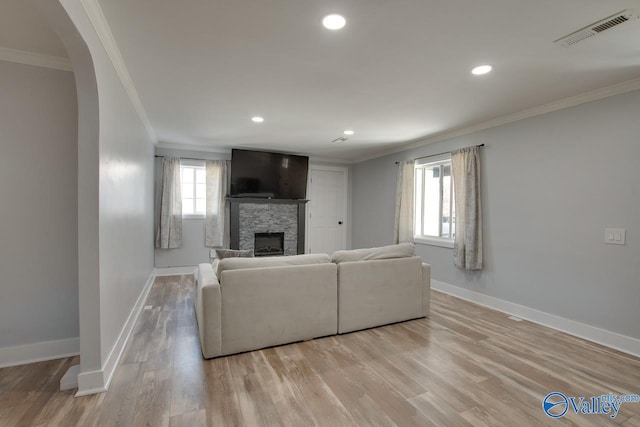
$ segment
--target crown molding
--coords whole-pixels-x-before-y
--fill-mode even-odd
[[[339,158],[326,157],[314,156],[309,156],[309,162],[312,163],[328,163],[344,165],[349,166],[347,165],[351,165],[355,162],[349,159]]]
[[[80,0],[80,1],[106,52],[123,86],[129,97],[132,104],[152,141],[157,143],[157,137],[139,96],[124,60],[102,10],[97,0]]]
[[[411,142],[389,149],[354,159],[354,164],[420,147],[437,142],[504,125],[525,119],[571,107],[616,95],[640,89],[640,78],[634,79],[566,98],[546,104],[495,118],[484,122],[440,133],[417,141]]]
[[[39,53],[13,49],[4,47],[0,47],[0,60],[3,61],[48,68],[73,72],[72,65],[68,58],[61,57]]]
[[[215,147],[200,145],[187,144],[173,143],[160,141],[155,145],[156,149],[166,149],[188,151],[195,151],[211,153],[222,154],[231,154],[231,149],[227,149]]]

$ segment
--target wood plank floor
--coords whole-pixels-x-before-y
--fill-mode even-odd
[[[577,415],[569,411],[564,418],[551,419],[542,411],[542,398],[554,390],[570,396],[597,396],[605,393],[628,394],[640,393],[640,359],[527,322],[513,322],[501,313],[434,292],[431,317],[358,332],[205,361],[201,357],[193,307],[194,285],[188,275],[157,278],[146,303],[154,308],[142,312],[108,393],[74,399],[72,392],[56,392],[60,378],[78,358],[56,360],[0,370],[0,426],[249,426],[274,425],[303,426],[311,425],[410,426],[604,426],[609,425],[640,426],[640,403],[624,403],[615,420],[603,415]]]

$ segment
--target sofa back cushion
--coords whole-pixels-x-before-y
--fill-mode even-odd
[[[338,269],[339,333],[343,333],[411,319],[421,317],[424,293],[421,258],[417,257],[390,259],[367,262],[345,262],[336,265]]]
[[[344,262],[388,259],[414,257],[415,255],[415,245],[412,243],[404,243],[400,244],[372,248],[336,251],[332,254],[331,261],[338,264]]]
[[[238,257],[254,257],[254,249],[243,250],[223,249],[210,249],[210,259],[220,259]]]
[[[326,263],[311,265],[293,265],[285,267],[270,267],[259,269],[250,269],[227,270],[222,273],[223,281],[220,287],[222,298],[222,354],[230,354],[318,337],[333,335],[337,332],[338,297],[337,284],[337,266],[327,261]]]
[[[227,270],[250,269],[269,267],[279,267],[299,265],[307,265],[331,263],[330,257],[326,254],[304,254],[306,255],[284,256],[248,258],[226,258],[219,261],[217,268],[217,278],[221,279],[222,272]]]

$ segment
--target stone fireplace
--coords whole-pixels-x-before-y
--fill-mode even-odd
[[[279,255],[290,255],[303,254],[305,246],[305,208],[307,200],[264,199],[260,198],[228,198],[230,205],[230,248],[235,249],[253,249],[256,256],[278,255],[264,252],[275,252],[274,243],[279,244],[282,238],[282,250]],[[265,249],[257,244],[269,246]]]

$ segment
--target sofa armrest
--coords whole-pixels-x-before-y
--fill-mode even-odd
[[[205,358],[211,358],[221,355],[222,303],[220,284],[214,272],[211,264],[204,263],[198,265],[198,273],[195,308],[202,352]]]
[[[423,316],[428,316],[430,312],[430,289],[431,291],[430,279],[431,265],[422,262],[422,284],[423,288],[422,295],[422,312]]]

